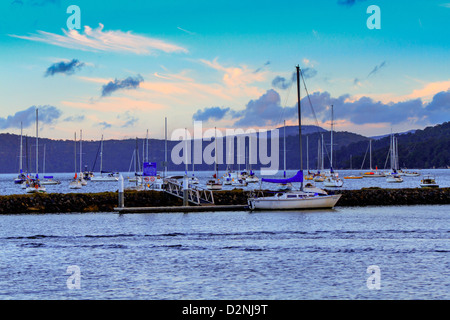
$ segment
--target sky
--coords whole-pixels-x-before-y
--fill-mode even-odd
[[[294,72],[297,65],[301,68],[305,83],[301,86],[302,123],[330,128],[333,104],[335,129],[371,136],[422,128],[450,121],[450,0],[396,1],[377,0],[268,1],[228,1],[134,0],[125,1],[45,0],[5,0],[0,3],[0,132],[20,134],[21,122],[26,134],[35,134],[35,108],[39,109],[39,131],[41,137],[56,139],[72,139],[74,133],[83,130],[83,138],[88,140],[133,138],[146,136],[147,129],[151,138],[164,138],[164,118],[168,120],[169,134],[180,127],[191,130],[195,121],[202,121],[203,128],[270,129],[282,126],[284,120],[289,125],[297,124],[297,98]],[[70,5],[75,5],[79,10],[71,10]],[[374,4],[378,10],[368,10]]]

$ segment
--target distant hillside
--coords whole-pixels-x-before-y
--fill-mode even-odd
[[[377,140],[387,137],[391,136],[389,135],[391,134],[383,134],[385,135],[373,136],[369,137],[370,139]],[[416,129],[412,130],[410,130],[405,132],[397,133],[395,134],[400,135],[412,133],[415,133]]]
[[[450,165],[450,122],[405,134],[398,135],[399,161],[401,166],[411,168],[445,168]],[[334,168],[350,168],[350,157],[352,161],[351,168],[359,169],[367,152],[364,168],[369,167],[369,157],[368,152],[369,138],[349,132],[334,132],[334,152],[333,156]],[[55,140],[40,138],[39,143],[39,172],[43,172],[45,165],[45,172],[74,172],[74,142],[70,140]],[[103,152],[103,170],[122,171],[135,170],[132,158],[136,145],[136,139],[125,140],[105,140]],[[303,138],[303,161],[304,169],[316,169],[318,161],[318,142],[323,138],[325,146],[324,158],[325,168],[329,168],[330,150],[330,133],[323,129],[312,126],[305,126]],[[15,173],[19,171],[19,156],[20,136],[13,134],[0,134],[0,173]],[[299,153],[299,140],[296,126],[286,127],[286,158],[287,169],[298,169],[300,164]],[[83,166],[87,166],[88,170],[99,171],[100,160],[99,153],[100,141],[83,141]],[[372,142],[372,159],[373,167],[384,168],[389,148],[389,136]],[[35,137],[23,137],[23,168],[32,173],[35,169]],[[160,170],[164,159],[164,140],[149,139],[149,161],[156,162]],[[168,141],[168,170],[184,170],[184,164],[176,165],[171,161],[171,149],[178,145],[180,141]],[[278,163],[281,171],[283,167],[283,131],[280,127]],[[214,166],[204,163],[195,165],[195,170],[213,170]],[[139,157],[142,162],[144,139],[138,139]],[[211,147],[211,141],[202,141],[202,152],[207,153]],[[222,145],[224,149],[223,164],[227,158],[227,148],[225,139]],[[234,150],[234,159],[237,164],[237,144],[235,141]],[[77,170],[79,170],[79,142],[77,144]],[[251,166],[256,169],[261,168],[261,162]],[[221,164],[218,169],[224,171],[227,165]],[[271,147],[268,143],[268,155],[271,155]],[[267,141],[259,140],[265,146]],[[45,148],[45,164],[43,162]],[[240,158],[243,163],[244,154]],[[239,168],[235,163],[234,168]]]
[[[39,138],[39,172],[54,172],[71,172],[75,170],[74,142],[70,140],[55,140]],[[105,140],[103,150],[103,169],[113,171],[128,171],[130,167],[134,170],[134,162],[132,158],[136,145],[136,139],[129,139],[125,140]],[[19,160],[20,136],[13,134],[0,134],[0,173],[14,173],[19,171]],[[100,160],[99,153],[100,141],[83,141],[82,145],[83,155],[83,167],[98,172],[100,168]],[[297,169],[299,165],[299,140],[292,130],[297,130],[296,126],[290,127],[291,135],[286,132],[287,169]],[[35,137],[23,137],[23,167],[25,171],[34,172],[36,160],[35,153]],[[316,163],[318,142],[322,138],[319,133],[303,135],[304,165],[306,169],[307,161],[307,141],[309,146],[309,159],[311,166]],[[149,161],[158,163],[158,168],[162,170],[162,164],[164,160],[164,140],[149,139]],[[334,134],[335,150],[354,142],[368,140],[365,137],[347,132],[338,132]],[[178,141],[168,141],[168,170],[185,170],[184,164],[176,165],[171,161],[171,149],[181,143]],[[283,139],[282,134],[279,138],[279,156],[278,160],[281,168],[283,164]],[[204,163],[195,165],[195,170],[213,170],[214,166]],[[144,140],[137,139],[139,158],[142,162]],[[222,145],[224,152],[222,162],[225,163],[227,158],[227,144],[225,138]],[[237,142],[235,138],[234,153],[234,168],[238,168],[237,161]],[[79,172],[79,142],[77,142],[76,166]],[[329,144],[329,133],[322,129],[325,144]],[[204,140],[202,144],[202,154],[212,142]],[[248,158],[243,153],[239,159],[244,163]],[[251,165],[253,169],[261,168],[261,163]],[[271,146],[269,142],[268,147],[268,154],[271,155]],[[226,163],[220,166],[221,171],[226,168]],[[309,128],[309,129],[318,132],[317,128]],[[258,140],[265,145],[266,141]],[[45,149],[45,165],[44,162],[44,147]],[[246,167],[243,163],[242,168]]]
[[[428,127],[423,130],[417,130],[404,134],[396,135],[398,140],[398,147],[399,165],[404,168],[447,168],[450,164],[450,122],[448,122],[432,127]],[[338,155],[341,166],[346,168],[350,167],[350,155],[352,155],[353,168],[360,168],[364,158],[364,155],[368,149],[368,143],[359,142],[351,144],[340,150]],[[372,159],[373,167],[384,168],[385,164],[389,167],[389,161],[386,161],[388,155],[390,142],[390,137],[388,136],[381,139],[372,141]],[[365,164],[366,169],[369,165],[369,153],[367,153]]]
[[[302,126],[302,135],[305,135],[317,133],[321,133],[328,132],[328,131],[320,127],[312,125],[306,125]],[[286,126],[286,136],[298,136],[298,126]],[[283,137],[284,133],[284,126],[278,128],[280,137]]]

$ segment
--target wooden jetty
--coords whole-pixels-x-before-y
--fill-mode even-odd
[[[114,208],[115,212],[120,214],[139,213],[162,213],[185,212],[204,212],[227,211],[243,211],[248,210],[248,205],[204,205],[202,206],[181,206],[159,207],[118,207]]]

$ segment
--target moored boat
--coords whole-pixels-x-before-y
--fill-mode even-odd
[[[292,190],[290,191],[277,193],[272,196],[252,196],[248,198],[248,205],[251,210],[300,210],[326,208],[333,208],[341,196],[340,194],[336,195],[328,195],[325,191],[321,192],[308,191],[303,185],[304,178],[303,173],[302,148],[301,111],[300,86],[300,67],[297,65],[297,80],[298,102],[299,135],[300,157],[300,169],[295,176],[285,179],[262,179],[263,182],[288,184],[289,183],[300,182],[300,190],[296,191]]]
[[[361,179],[364,177],[360,176],[351,175],[347,176],[344,176],[344,179]]]
[[[425,175],[421,181],[420,183],[420,187],[423,188],[439,188],[439,186],[437,182],[436,184],[436,180],[434,176],[430,175]]]
[[[39,160],[38,153],[38,145],[39,147],[38,138],[38,108],[36,108],[36,173],[35,178],[28,178],[24,183],[26,184],[26,188],[25,188],[27,193],[46,193],[46,188],[40,184],[39,176],[38,173],[38,167],[39,169],[38,162],[38,158]]]

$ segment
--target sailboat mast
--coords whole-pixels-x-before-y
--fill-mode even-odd
[[[80,177],[82,177],[82,130],[80,130],[80,168],[79,166],[80,170]]]
[[[23,126],[21,121],[21,130],[20,147],[20,158],[19,165],[20,173],[22,173],[23,169]]]
[[[38,108],[36,108],[36,181],[38,178]]]
[[[149,160],[148,156],[149,154],[149,145],[148,134],[148,130],[147,128],[146,139],[146,155],[145,159],[147,163]]]
[[[188,151],[187,134],[187,128],[185,128],[185,173],[187,176],[188,168]]]
[[[135,173],[136,183],[136,187],[138,184],[138,180],[136,175],[138,171],[138,137],[136,137],[136,142],[135,151],[134,155],[135,153]],[[144,176],[140,177],[143,178],[143,177]]]
[[[307,134],[306,139],[306,148],[307,160],[306,158],[307,162],[307,169],[309,172],[309,137]]]
[[[100,173],[102,176],[102,164],[103,160],[102,162],[103,154],[103,136],[102,134],[101,141],[100,157]]]
[[[286,178],[286,122],[284,119],[284,132],[283,136],[284,144],[283,142],[284,150],[284,178]]]
[[[44,148],[43,159],[43,175],[45,175],[45,168],[46,152],[46,144],[44,144]]]
[[[332,169],[333,165],[333,115],[334,117],[333,112],[333,105],[331,105],[331,151],[330,166]]]
[[[391,130],[390,143],[390,160],[391,170],[395,169],[394,168],[393,161],[394,156],[393,151],[393,135]]]
[[[321,135],[321,170],[324,170],[324,141],[323,132]]]
[[[372,140],[369,140],[369,147],[370,163],[370,169],[372,172]]]
[[[165,154],[164,171],[164,177],[166,177],[167,173],[167,164],[168,166],[167,161],[167,117],[165,117]]]
[[[75,175],[77,171],[76,160],[76,131],[74,134],[74,169]]]
[[[29,151],[30,151],[28,147],[28,137],[26,134],[25,141],[26,156],[27,176],[28,176],[30,164],[29,155]]]
[[[396,137],[394,137],[394,142],[395,150],[394,148],[395,154],[395,169],[398,170],[399,170],[398,155],[398,138]]]
[[[317,170],[320,170],[320,162],[321,164],[320,155],[320,139],[318,139],[318,144],[317,153],[318,151],[317,158]]]
[[[216,127],[215,128],[215,171],[216,179],[218,179],[218,166],[217,149],[217,142]]]
[[[303,166],[302,147],[302,137],[301,118],[301,108],[300,89],[300,68],[297,64],[296,70],[297,68],[297,90],[298,106],[298,110],[299,138],[300,159],[300,170],[302,173],[302,177],[303,177]],[[301,185],[301,190],[303,190],[303,178],[302,178]]]

